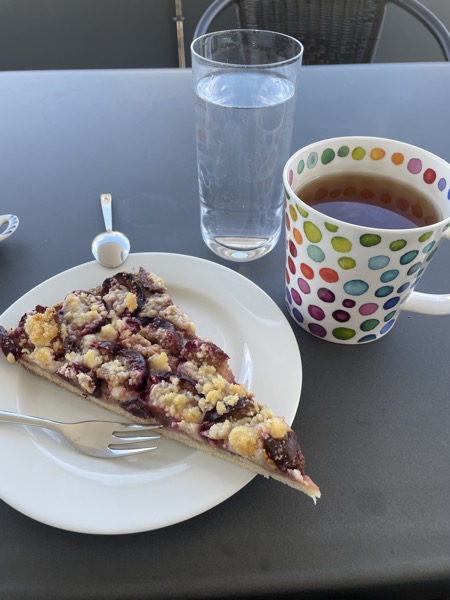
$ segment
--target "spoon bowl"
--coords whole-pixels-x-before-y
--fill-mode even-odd
[[[108,268],[115,268],[121,265],[127,258],[130,252],[130,243],[127,237],[123,233],[112,230],[112,198],[111,194],[102,194],[100,197],[106,231],[99,234],[95,237],[92,243],[92,252],[95,259],[102,265]]]

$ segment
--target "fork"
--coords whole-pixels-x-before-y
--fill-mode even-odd
[[[64,423],[32,416],[0,410],[0,422],[5,422],[35,426],[52,430],[63,436],[78,450],[87,455],[102,458],[115,458],[133,455],[155,450],[157,446],[131,447],[136,443],[159,439],[159,435],[152,435],[153,430],[160,428],[160,425],[143,425],[105,421],[87,421],[68,423]]]

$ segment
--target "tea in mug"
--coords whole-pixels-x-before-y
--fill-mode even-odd
[[[407,229],[431,225],[439,222],[442,218],[437,206],[424,194],[412,185],[393,178],[377,174],[360,172],[344,172],[325,175],[309,181],[298,189],[296,193],[301,200],[321,213],[344,222],[361,226],[380,229]]]

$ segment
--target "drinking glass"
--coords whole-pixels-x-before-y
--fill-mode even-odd
[[[196,136],[202,237],[208,247],[223,258],[235,261],[250,261],[264,256],[275,246],[280,236],[283,213],[283,195],[282,172],[290,151],[296,101],[297,78],[303,52],[301,42],[287,35],[264,30],[230,30],[206,34],[194,40],[191,47],[193,79],[195,98]]]

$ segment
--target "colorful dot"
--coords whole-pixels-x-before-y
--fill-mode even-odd
[[[324,319],[325,317],[325,313],[322,308],[319,307],[315,305],[311,305],[308,307],[308,311],[311,317],[316,320],[320,321]]]
[[[430,252],[426,258],[426,261],[429,262],[433,258],[436,253],[438,249],[438,247],[436,247]]]
[[[339,279],[338,273],[334,270],[330,268],[324,268],[320,269],[319,274],[322,279],[328,283],[334,283],[338,281]]]
[[[388,310],[392,308],[397,305],[400,299],[401,298],[397,296],[389,299],[384,303],[383,308],[383,309]]]
[[[345,299],[342,301],[342,305],[347,308],[353,308],[356,304],[356,302],[354,300],[350,299]]]
[[[407,211],[409,207],[409,202],[406,198],[400,197],[399,196],[396,200],[396,207],[403,212]]]
[[[289,290],[290,289],[286,287],[286,298],[289,304],[292,304],[292,299],[291,294]]]
[[[304,263],[301,263],[300,265],[300,269],[305,278],[312,280],[314,277],[314,272],[312,268],[308,265]]]
[[[303,159],[302,160],[301,159],[297,165],[297,173],[300,174],[303,172],[305,165],[305,163]],[[292,182],[293,181],[288,182],[291,184]]]
[[[402,293],[409,288],[410,284],[411,283],[407,282],[403,284],[397,289],[397,293]]]
[[[292,233],[293,236],[295,241],[298,245],[301,245],[303,243],[303,239],[302,235],[299,230],[295,227],[294,226]]]
[[[350,148],[347,146],[341,146],[338,150],[337,154],[338,156],[343,158],[347,157],[350,151]]]
[[[305,221],[303,225],[304,232],[308,240],[313,243],[318,243],[322,238],[322,234],[320,230],[316,225],[309,221]]]
[[[317,246],[310,245],[307,249],[307,253],[310,258],[315,262],[323,262],[325,259],[325,255],[323,251]]]
[[[359,194],[361,198],[368,200],[373,199],[375,195],[373,191],[369,189],[362,189]]]
[[[352,248],[352,244],[348,239],[341,237],[336,236],[331,239],[331,244],[335,251],[343,253],[349,252]]]
[[[297,212],[296,212],[294,207],[291,204],[289,207],[289,211],[291,219],[295,222],[298,218]]]
[[[368,260],[368,265],[371,270],[377,270],[381,269],[385,267],[389,264],[390,260],[391,259],[387,256],[383,255],[373,257]]]
[[[292,274],[295,274],[296,270],[295,264],[294,263],[291,257],[289,255],[288,260],[288,265],[289,269]]]
[[[298,204],[296,206],[298,212],[302,217],[307,218],[309,213]]]
[[[291,239],[289,242],[289,251],[291,255],[295,258],[297,255],[297,249],[293,241]]]
[[[418,219],[422,219],[423,215],[423,209],[421,205],[420,204],[416,204],[411,207],[411,210],[414,216]]]
[[[335,338],[342,341],[346,341],[352,339],[356,334],[355,330],[348,328],[340,327],[333,330],[332,333]]]
[[[397,311],[391,311],[385,316],[384,321],[387,322],[391,320],[395,315]]]
[[[331,232],[335,232],[338,231],[339,227],[335,225],[325,222],[324,224],[326,229]]]
[[[349,257],[342,257],[338,259],[338,263],[341,268],[345,270],[349,270],[355,267],[356,266],[356,262],[353,258]]]
[[[384,158],[386,153],[385,152],[382,148],[373,148],[370,153],[370,158],[373,160],[380,160]]]
[[[292,297],[294,301],[297,305],[301,305],[302,303],[302,299],[300,295],[296,289],[292,288],[291,293]]]
[[[374,303],[368,303],[361,305],[358,311],[363,316],[367,316],[372,314],[376,312],[379,308],[378,304]]]
[[[387,283],[394,280],[399,274],[399,272],[397,269],[393,269],[385,272],[380,276],[380,281],[384,283]]]
[[[385,297],[391,294],[394,290],[393,286],[382,286],[375,291],[375,296],[380,298]]]
[[[352,158],[355,160],[361,160],[365,157],[366,153],[365,149],[364,149],[361,147],[355,147],[352,153]]]
[[[432,241],[423,248],[422,252],[424,253],[428,253],[434,246],[436,242],[434,241]]]
[[[294,317],[299,323],[303,323],[304,319],[303,315],[301,313],[298,309],[294,307],[292,310],[292,313]]]
[[[291,226],[289,217],[287,213],[286,213],[285,217],[286,227],[287,231],[290,231]]]
[[[328,148],[323,151],[321,158],[321,160],[324,165],[329,163],[333,161],[335,157],[335,151],[330,148]]]
[[[391,161],[392,159],[393,164],[397,165],[397,166],[403,163],[405,158],[403,154],[398,152],[396,152],[392,154]]]
[[[348,322],[346,321],[350,320],[351,316],[348,312],[340,309],[333,311],[332,315],[335,320],[341,323]]]
[[[376,340],[376,335],[374,334],[369,334],[365,336],[364,336],[358,340],[358,343],[364,343]]]
[[[419,242],[422,242],[427,241],[432,235],[433,234],[432,230],[421,235],[418,239]]]
[[[293,179],[293,171],[291,170],[289,170],[288,179],[289,185],[292,185]],[[290,196],[287,190],[285,189],[286,196],[289,198]]]
[[[318,154],[315,152],[311,152],[308,157],[307,160],[307,167],[310,169],[314,168],[317,164],[318,160]]]
[[[443,191],[446,187],[447,184],[445,178],[441,178],[438,183],[438,189],[441,191]]]
[[[359,296],[363,294],[368,290],[369,286],[365,281],[359,280],[352,280],[344,284],[344,289],[347,294],[353,296]]]
[[[395,322],[394,318],[393,320],[390,321],[383,326],[380,331],[380,334],[384,334],[388,332],[394,324]]]
[[[420,159],[416,158],[411,158],[413,159],[410,159],[407,165],[407,170],[413,174],[417,174],[421,172],[422,168],[422,162]]]
[[[406,240],[400,239],[401,240],[396,240],[390,243],[389,248],[393,251],[398,251],[402,249],[406,246],[407,243]]]
[[[401,256],[400,261],[401,264],[404,265],[408,264],[414,260],[418,254],[418,250],[412,250]]]
[[[325,199],[328,195],[328,189],[326,188],[319,188],[316,192],[314,197],[315,199],[315,201],[319,202]]]
[[[372,330],[379,325],[380,321],[376,319],[369,319],[360,324],[360,328],[362,331],[367,332]]]
[[[367,247],[371,247],[376,245],[380,243],[381,242],[381,238],[379,235],[375,234],[363,234],[360,238],[360,242],[362,246]]]
[[[317,294],[319,298],[320,299],[324,302],[329,303],[333,303],[335,300],[335,294],[330,290],[326,288],[319,288]]]
[[[427,169],[426,169],[423,175],[424,182],[428,184],[433,184],[436,179],[437,176],[435,171],[433,169],[429,168]]]
[[[297,281],[299,287],[302,292],[306,294],[309,294],[311,290],[309,285],[304,279],[300,278],[298,278]]]
[[[312,334],[322,338],[326,336],[327,333],[325,328],[319,324],[317,323],[311,323],[307,325],[309,329]]]
[[[343,193],[346,197],[350,198],[355,196],[357,192],[356,188],[353,186],[349,186],[345,188],[344,187]]]
[[[407,274],[409,276],[414,274],[418,272],[422,264],[423,263],[419,262],[413,265],[408,269]]]

